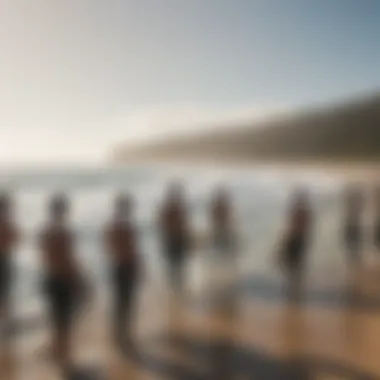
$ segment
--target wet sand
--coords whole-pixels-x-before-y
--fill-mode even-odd
[[[105,372],[106,379],[118,380],[125,379],[205,379],[229,379],[228,374],[249,378],[255,374],[261,379],[323,379],[331,378],[354,379],[380,379],[380,363],[377,356],[380,350],[380,257],[375,257],[373,250],[368,249],[365,263],[355,271],[350,271],[342,256],[336,252],[334,259],[319,260],[319,265],[309,266],[309,276],[296,302],[288,298],[284,279],[272,261],[257,260],[253,252],[241,256],[235,266],[231,261],[223,263],[208,259],[201,255],[194,255],[188,265],[188,292],[182,297],[174,294],[167,286],[161,273],[143,284],[140,289],[135,335],[141,358],[137,360],[133,357],[123,358],[115,349],[109,337],[107,322],[107,297],[99,296],[94,305],[94,309],[78,320],[74,346],[74,355],[79,365],[91,368],[97,373]],[[49,330],[45,323],[16,335],[8,352],[3,348],[0,353],[1,379],[55,380],[60,378],[48,355]],[[331,252],[319,253],[328,256]]]

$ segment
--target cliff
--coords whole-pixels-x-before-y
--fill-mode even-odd
[[[224,128],[220,131],[207,132],[193,137],[181,138],[133,148],[117,148],[112,158],[117,162],[125,162],[129,160],[150,159],[195,159],[222,158],[228,160],[299,160],[367,161],[380,161],[380,93],[344,103],[337,106],[321,107],[292,114],[279,119],[264,121],[258,124],[245,126],[232,126],[228,129]]]

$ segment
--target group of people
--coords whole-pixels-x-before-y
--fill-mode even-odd
[[[313,233],[313,213],[308,192],[304,189],[297,189],[293,195],[290,204],[287,226],[286,230],[280,245],[280,258],[291,279],[298,283],[304,271],[304,266]],[[359,263],[364,246],[365,238],[367,235],[364,220],[367,203],[363,189],[358,186],[354,186],[347,189],[344,199],[345,203],[343,208],[344,212],[342,227],[342,244],[347,254],[350,264],[354,264]],[[373,222],[371,225],[372,232],[370,235],[375,247],[380,250],[380,188],[374,190],[373,205]]]
[[[74,314],[88,298],[89,287],[80,266],[76,260],[76,246],[74,236],[68,221],[69,209],[69,200],[64,194],[57,194],[50,199],[48,207],[48,220],[38,237],[38,241],[44,270],[43,285],[53,329],[53,348],[58,363],[66,370],[71,367],[70,348],[70,333]],[[108,257],[111,288],[110,292],[113,306],[112,331],[115,342],[123,351],[131,349],[131,316],[137,284],[143,269],[141,260],[138,235],[134,221],[134,203],[130,196],[121,193],[115,198],[112,218],[105,226],[103,232],[104,250]],[[168,266],[168,276],[173,287],[179,290],[182,286],[183,270],[192,242],[192,238],[186,201],[182,186],[178,183],[172,183],[167,190],[167,195],[159,212],[158,227],[162,253]],[[280,250],[282,261],[291,278],[299,279],[302,273],[313,228],[313,215],[308,192],[304,189],[298,189],[292,196],[284,234]],[[11,271],[12,255],[20,238],[20,232],[13,217],[12,198],[7,194],[1,194],[0,199],[0,324],[7,320],[10,307],[9,290],[12,278]],[[230,195],[225,188],[219,188],[212,199],[210,211],[210,222],[212,226],[212,241],[217,251],[233,251],[235,242],[234,213]],[[358,260],[363,236],[362,217],[364,208],[363,195],[357,188],[348,191],[345,212],[343,237],[350,259]],[[376,199],[375,242],[380,249],[380,191]]]
[[[57,361],[65,371],[70,371],[72,362],[70,355],[70,333],[74,316],[90,298],[90,288],[84,272],[76,259],[76,243],[68,220],[70,204],[68,198],[63,194],[54,194],[49,202],[47,222],[38,236],[38,244],[43,266],[43,291],[46,300],[53,331],[53,350]],[[131,337],[131,320],[137,284],[143,269],[138,234],[134,220],[134,201],[129,195],[120,194],[115,197],[113,215],[103,229],[104,250],[108,258],[111,287],[110,291],[112,302],[112,319],[111,324],[113,337],[118,347],[127,352],[133,348]],[[163,256],[167,264],[168,276],[173,287],[177,289],[182,287],[182,274],[188,252],[191,248],[191,234],[184,190],[180,183],[175,182],[169,185],[166,197],[159,212],[158,228]],[[13,204],[10,194],[0,194],[0,327],[5,327],[8,320],[11,307],[9,292],[12,278],[12,255],[21,237],[20,232],[14,219]],[[210,216],[213,227],[213,235],[216,247],[221,250],[229,250],[232,244],[232,208],[227,190],[219,188],[212,200]]]

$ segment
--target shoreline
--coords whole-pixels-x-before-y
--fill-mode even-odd
[[[190,160],[157,159],[129,160],[122,162],[109,163],[109,167],[133,167],[137,165],[149,165],[159,167],[186,167],[194,169],[200,168],[205,169],[250,170],[267,171],[275,174],[284,175],[292,175],[315,174],[331,176],[339,180],[370,183],[380,183],[380,161],[371,163],[358,161],[348,161],[340,162],[336,161],[320,160],[300,162],[273,160],[255,160],[251,161],[245,160],[201,159],[194,158]]]

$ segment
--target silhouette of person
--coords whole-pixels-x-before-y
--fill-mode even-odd
[[[348,188],[345,197],[345,203],[343,233],[344,244],[347,252],[350,263],[357,263],[360,258],[360,252],[363,238],[362,233],[362,219],[364,208],[363,195],[360,188],[356,186]]]
[[[374,243],[376,248],[380,253],[380,185],[375,189],[374,200],[374,209],[375,213],[374,228]]]
[[[159,220],[159,228],[162,247],[167,264],[171,283],[176,289],[181,289],[183,284],[183,273],[185,261],[189,247],[189,230],[186,204],[184,198],[184,190],[179,182],[174,182],[169,185],[167,193],[167,197],[160,211]]]
[[[232,203],[227,189],[220,187],[217,190],[211,204],[211,220],[213,241],[216,251],[224,254],[229,253],[235,248],[235,238],[234,233],[235,231],[233,209]]]
[[[13,219],[12,201],[9,194],[4,193],[0,195],[0,327],[5,329],[5,324],[9,321],[11,304],[10,306],[10,291],[12,279],[12,255],[19,237],[19,231]]]
[[[311,232],[312,214],[309,196],[307,189],[298,188],[292,196],[288,213],[288,220],[282,247],[283,261],[285,268],[288,272],[291,280],[297,284],[301,278],[304,270],[304,266],[310,239]]]
[[[132,342],[131,337],[131,326],[133,310],[136,293],[136,286],[139,278],[140,268],[140,253],[137,238],[137,234],[133,220],[133,203],[131,197],[124,195],[118,195],[115,201],[114,215],[111,221],[106,225],[104,233],[105,243],[111,266],[112,293],[113,303],[113,328],[114,338],[117,344],[124,350],[131,347]]]
[[[75,257],[75,248],[74,235],[69,226],[67,220],[69,208],[69,203],[67,199],[64,195],[54,195],[50,201],[49,208],[49,219],[46,226],[42,229],[39,240],[42,256],[42,261],[44,268],[44,287],[48,305],[49,315],[51,320],[53,331],[53,353],[59,365],[65,374],[69,374],[73,370],[72,366],[71,351],[71,335],[73,316],[74,311],[78,306],[78,302],[83,295],[86,287],[84,280]]]

